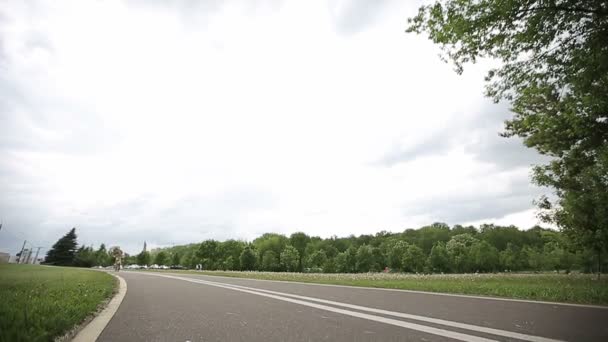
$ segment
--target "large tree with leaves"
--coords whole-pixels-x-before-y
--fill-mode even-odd
[[[71,266],[74,264],[77,247],[77,236],[74,227],[71,230],[56,242],[48,252],[45,261],[46,265],[47,264],[62,266]]]
[[[497,102],[503,100],[511,102],[514,116],[507,121],[503,136],[521,136],[527,145],[552,158],[548,164],[535,166],[532,179],[536,184],[553,188],[556,196],[544,197],[538,202],[542,218],[555,223],[580,244],[594,249],[599,258],[608,246],[607,200],[608,177],[608,4],[605,0],[443,0],[420,8],[418,14],[409,20],[408,32],[426,33],[431,40],[441,46],[444,59],[453,62],[458,73],[462,73],[464,64],[483,58],[499,59],[501,66],[488,72],[486,94]]]

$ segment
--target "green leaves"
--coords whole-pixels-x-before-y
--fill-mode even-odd
[[[502,66],[489,71],[486,77],[486,95],[496,102],[504,100],[511,102],[514,117],[506,122],[504,137],[518,136],[523,138],[525,145],[554,158],[549,164],[534,167],[533,180],[537,185],[552,187],[555,191],[556,199],[545,197],[539,201],[542,218],[556,224],[586,246],[593,246],[599,253],[608,249],[608,224],[604,219],[608,204],[605,199],[607,170],[604,161],[608,139],[608,6],[605,0],[509,0],[441,0],[432,5],[421,7],[417,15],[409,19],[406,32],[424,33],[443,50],[442,58],[453,63],[458,73],[463,72],[463,65],[479,58],[493,58],[502,62]]]
[[[57,241],[48,252],[46,257],[45,262],[52,265],[66,266],[70,266],[74,264],[76,255],[77,239],[75,228],[72,228],[69,232]]]

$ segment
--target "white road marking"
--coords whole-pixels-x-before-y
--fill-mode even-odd
[[[373,315],[333,307],[275,295],[231,286],[221,283],[210,282],[196,279],[150,273],[146,272],[138,272],[138,274],[143,274],[185,281],[200,284],[218,287],[256,295],[275,299],[287,302],[298,304],[345,315],[369,320],[419,331],[431,334],[450,338],[462,341],[479,342],[499,342],[499,341],[477,336],[432,327]]]
[[[415,320],[422,321],[429,323],[437,324],[484,333],[527,341],[534,342],[562,342],[558,340],[520,333],[497,329],[446,320],[417,315],[410,314],[362,306],[346,303],[327,300],[323,299],[292,294],[237,285],[232,284],[218,283],[224,285],[241,288],[284,296],[333,305],[340,306],[352,309],[371,312],[386,315]],[[200,280],[206,282],[215,283],[205,280]]]
[[[608,310],[608,305],[579,304],[554,302],[547,301],[504,298],[496,297],[446,293],[425,291],[385,288],[380,288],[360,286],[341,285],[331,284],[326,284],[306,282],[281,280],[257,279],[253,278],[235,277],[212,275],[205,274],[204,272],[200,272],[200,274],[188,273],[195,276],[202,276],[235,280],[240,280],[264,282],[269,282],[294,284],[329,287],[334,287],[349,288],[363,290],[381,291],[400,292],[420,294],[438,296],[455,297],[477,299],[497,301],[516,302],[557,306],[564,306],[588,308],[599,309],[604,309]],[[172,274],[178,275],[181,273],[169,273]]]

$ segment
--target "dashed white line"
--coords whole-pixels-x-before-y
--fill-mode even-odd
[[[223,288],[270,298],[324,310],[350,316],[388,324],[436,335],[450,338],[462,341],[479,342],[497,342],[499,341],[481,337],[447,330],[393,319],[359,312],[352,311],[296,299],[260,292],[256,290],[251,290],[234,287],[221,283],[217,283],[194,279],[167,275],[154,274],[150,273],[144,273],[147,275],[162,277],[190,282],[200,284]]]

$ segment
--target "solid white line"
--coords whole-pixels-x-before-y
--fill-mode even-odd
[[[202,271],[200,274],[194,273],[173,273],[167,272],[168,274],[201,276],[231,279],[236,279],[266,282],[285,283],[329,287],[334,287],[381,291],[402,292],[438,296],[455,297],[477,299],[498,301],[515,302],[549,305],[560,306],[564,306],[599,309],[608,309],[608,306],[587,304],[564,303],[547,301],[533,300],[518,299],[495,297],[445,293],[414,290],[382,288],[359,286],[328,284],[314,283],[295,281],[262,279],[239,277],[234,277],[215,275],[206,274]],[[143,273],[147,271],[139,271]]]
[[[290,298],[260,292],[252,290],[238,288],[220,283],[216,283],[203,280],[166,275],[143,272],[139,274],[144,274],[173,279],[222,288],[256,295],[275,299],[283,301],[311,307],[350,316],[388,324],[410,329],[463,341],[480,342],[498,342],[498,341],[477,336],[432,327],[373,315],[347,310]]]
[[[310,297],[262,289],[223,283],[218,283],[224,285],[278,295],[291,297],[311,301],[345,307],[352,309],[371,312],[386,315],[415,320],[469,330],[500,336],[534,342],[562,342],[558,340],[520,333],[486,327],[434,318],[423,316],[404,313],[362,306]],[[202,281],[211,283],[210,281],[201,280]]]
[[[72,340],[72,342],[87,342],[96,341],[99,336],[105,328],[118,309],[126,294],[127,290],[127,285],[125,280],[121,277],[115,274],[111,274],[119,279],[119,287],[118,292],[103,311],[81,330]]]

